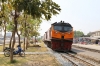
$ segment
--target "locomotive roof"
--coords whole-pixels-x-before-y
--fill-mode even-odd
[[[51,25],[60,25],[72,27],[71,24],[67,23],[63,22],[65,21],[59,21],[61,22],[56,22]]]

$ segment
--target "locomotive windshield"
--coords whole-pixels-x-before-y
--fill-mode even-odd
[[[64,31],[72,31],[72,27],[70,27],[64,26]]]
[[[54,26],[54,29],[60,31],[62,30],[62,26]]]
[[[63,32],[67,32],[72,31],[72,27],[68,26],[63,25],[65,26],[61,25],[55,25],[54,28],[55,30]]]

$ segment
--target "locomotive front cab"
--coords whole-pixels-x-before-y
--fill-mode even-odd
[[[73,31],[73,27],[68,23],[61,22],[57,23],[53,23],[52,26],[51,36],[52,35],[51,37],[55,39],[65,39],[65,40],[73,38],[73,34],[74,36]]]
[[[71,47],[73,39],[73,27],[68,23],[60,22],[58,23],[54,23],[52,24],[51,37],[52,37],[51,40],[51,48],[54,50],[66,50],[70,51],[71,49]]]

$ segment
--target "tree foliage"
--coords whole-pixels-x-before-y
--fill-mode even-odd
[[[53,15],[59,14],[60,9],[61,10],[59,5],[54,2],[51,0],[42,0],[44,1],[38,0],[14,0],[15,2],[13,4],[14,7],[17,8],[18,12],[22,12],[23,11],[27,14],[33,15],[31,16],[34,18],[40,18],[48,20],[50,20],[50,19],[52,16]],[[17,5],[17,6],[16,7],[16,5]]]
[[[89,37],[92,35],[92,32],[89,32],[89,34],[88,32],[86,36]]]
[[[81,31],[74,31],[74,37],[80,37],[84,36],[84,33]]]

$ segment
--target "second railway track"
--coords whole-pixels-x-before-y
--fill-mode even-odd
[[[73,65],[74,66],[100,66],[100,64],[97,63],[91,60],[85,58],[77,55],[78,54],[66,53],[61,53],[61,56],[70,61]]]

